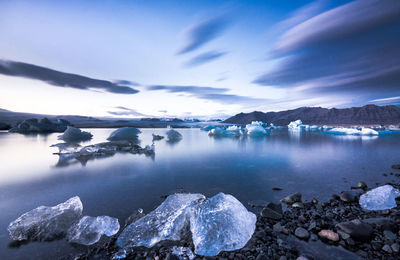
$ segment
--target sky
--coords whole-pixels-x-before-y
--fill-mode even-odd
[[[0,0],[0,108],[15,111],[47,114],[119,117],[175,117],[222,118],[242,112],[286,110],[304,106],[347,107],[370,104],[385,105],[400,105],[400,0],[338,0],[334,1],[278,0],[231,1],[209,0],[193,1],[157,0],[58,1]]]

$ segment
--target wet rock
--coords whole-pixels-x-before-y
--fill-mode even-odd
[[[331,230],[322,230],[317,234],[321,237],[323,237],[329,240],[334,241],[334,242],[339,241],[339,235],[333,231]]]
[[[292,204],[292,207],[295,208],[302,208],[300,209],[304,208],[304,204],[300,202],[296,202]]]
[[[366,188],[367,190],[367,186],[365,182],[361,181],[357,184],[357,187],[365,190]]]
[[[307,240],[308,239],[310,235],[308,231],[305,229],[301,227],[297,227],[299,228],[296,228],[295,233],[296,237],[300,238],[301,239]]]
[[[262,210],[261,215],[261,216],[267,218],[271,219],[278,220],[282,218],[282,214],[279,213],[267,207],[266,207]]]
[[[360,241],[370,241],[372,235],[373,229],[371,225],[364,223],[357,219],[354,220],[340,223],[336,225],[337,228],[343,231],[348,234],[354,239]]]
[[[387,230],[396,231],[397,229],[395,222],[392,219],[384,217],[381,217],[377,218],[373,218],[363,219],[362,221],[365,223],[373,225],[375,227],[380,230]]]
[[[269,259],[264,253],[260,253],[259,255],[258,253],[256,260],[268,260]]]
[[[391,166],[393,167],[391,168],[396,169],[400,169],[400,164],[396,164]]]
[[[344,191],[340,197],[341,200],[345,202],[356,202],[358,197],[358,194],[356,192],[352,191],[345,191],[345,193]]]
[[[302,193],[297,193],[290,195],[286,197],[283,200],[282,198],[282,202],[287,203],[285,204],[291,205],[296,202],[301,202],[302,195],[300,194]]]
[[[274,225],[273,226],[273,231],[277,232],[278,233],[288,234],[288,230],[283,226],[279,223],[278,223]]]
[[[280,191],[284,189],[277,187],[273,187],[272,190],[276,191]]]
[[[383,233],[385,238],[389,240],[393,240],[397,239],[396,233],[395,235],[393,232],[392,232],[388,230],[385,230]]]
[[[259,208],[263,208],[267,206],[268,204],[268,202],[263,200],[252,200],[254,201],[249,201],[248,204],[249,205],[252,207]]]
[[[391,245],[391,248],[393,252],[398,253],[400,250],[400,245],[397,243],[395,243]]]
[[[340,230],[337,231],[337,232],[340,236],[341,238],[345,240],[351,237],[350,236],[350,235],[345,232],[344,232]]]
[[[387,253],[391,254],[392,252],[392,250],[390,246],[386,244],[382,247],[382,250],[386,252]]]

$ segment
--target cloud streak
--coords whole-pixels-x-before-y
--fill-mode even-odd
[[[332,9],[317,15],[293,27],[284,33],[278,41],[274,50],[274,56],[279,58],[277,66],[256,78],[253,83],[266,86],[289,89],[291,94],[300,98],[333,96],[334,95],[347,96],[349,101],[353,103],[365,104],[378,96],[400,96],[399,84],[400,80],[400,2],[396,0],[379,1],[375,0],[358,0]]]
[[[0,60],[0,74],[11,76],[27,78],[42,81],[54,86],[61,87],[76,88],[74,89],[88,90],[92,89],[101,90],[111,93],[118,94],[137,94],[139,91],[123,84],[114,83],[106,80],[96,79],[76,74],[62,72],[48,68],[27,63],[5,60]]]
[[[220,51],[209,51],[196,56],[191,59],[187,62],[186,61],[185,67],[194,67],[208,63],[218,59],[226,55],[227,53],[228,52]]]
[[[118,111],[108,111],[106,112],[112,115],[119,116],[127,116],[144,117],[148,117],[148,115],[138,112],[134,109],[129,108],[121,106],[118,106],[113,108],[120,110]]]
[[[229,24],[228,20],[224,17],[216,17],[203,21],[193,26],[186,31],[185,34],[187,41],[185,45],[177,54],[183,54],[188,53],[195,50],[199,48],[208,42],[216,38],[222,34],[228,26]]]

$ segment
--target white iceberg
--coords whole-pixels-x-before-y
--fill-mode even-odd
[[[316,125],[312,125],[308,127],[310,128],[308,129],[313,130],[317,130],[320,128]]]
[[[268,133],[266,129],[262,126],[263,124],[263,123],[258,121],[254,121],[250,124],[247,124],[246,126],[247,134],[250,136],[260,136],[267,135]]]
[[[343,135],[354,135],[367,136],[378,135],[380,134],[376,131],[372,129],[368,128],[361,128],[361,130],[356,129],[356,128],[341,127],[337,127],[327,131],[326,133],[332,134]]]
[[[62,135],[58,136],[58,139],[63,140],[67,142],[73,142],[86,141],[91,139],[93,135],[90,133],[71,126],[68,126],[64,133]]]
[[[208,256],[214,256],[223,251],[230,251],[242,248],[252,236],[255,230],[256,218],[255,214],[248,211],[236,198],[231,195],[227,195],[223,193],[220,193],[190,208],[190,229],[192,233],[192,238],[195,248],[195,253],[199,255]]]
[[[288,124],[288,128],[293,130],[297,130],[303,128],[304,126],[301,120],[295,120],[297,121],[293,121]]]
[[[153,211],[126,227],[122,232],[118,238],[117,243],[118,246],[128,251],[134,247],[140,246],[151,247],[163,240],[181,240],[183,228],[188,225],[187,220],[186,211],[187,207],[200,200],[206,198],[201,194],[174,194],[167,197],[165,201]]]
[[[112,141],[125,141],[134,142],[134,143],[138,142],[138,134],[142,133],[141,132],[139,129],[132,127],[122,127],[112,132],[108,138],[107,139],[107,140]]]
[[[177,131],[171,128],[171,129],[166,132],[167,138],[168,140],[166,141],[173,142],[177,142],[181,140],[182,139],[182,135]]]
[[[368,210],[382,210],[389,209],[393,208],[397,206],[395,199],[400,196],[400,191],[392,186],[390,185],[384,185],[371,190],[360,196],[359,203],[362,208]]]
[[[224,136],[240,136],[244,134],[244,132],[242,128],[239,126],[234,125],[227,127],[227,128],[224,132]]]
[[[388,128],[388,130],[393,131],[400,131],[400,127],[394,126],[395,125],[390,125]]]
[[[79,222],[70,227],[67,233],[67,238],[69,242],[76,243],[84,245],[90,245],[94,244],[99,241],[102,235],[110,236],[114,235],[118,232],[120,227],[118,219],[107,216],[100,216],[96,217],[84,216],[79,221]]]
[[[79,197],[75,196],[64,202],[53,207],[41,206],[25,213],[9,224],[8,231],[11,238],[15,240],[27,240],[48,241],[65,236],[68,229],[81,218],[83,207],[82,203]]]

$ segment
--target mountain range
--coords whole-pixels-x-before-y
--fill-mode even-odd
[[[300,119],[304,124],[327,125],[334,125],[338,124],[347,125],[357,125],[378,124],[383,125],[400,123],[400,108],[392,105],[384,106],[370,105],[366,105],[361,107],[355,107],[340,109],[336,108],[308,107],[303,107],[291,110],[276,112],[262,112],[256,111],[249,113],[240,113],[223,121],[224,123],[239,124],[247,124],[253,121],[261,121],[275,124],[276,125],[286,125],[293,121]]]

